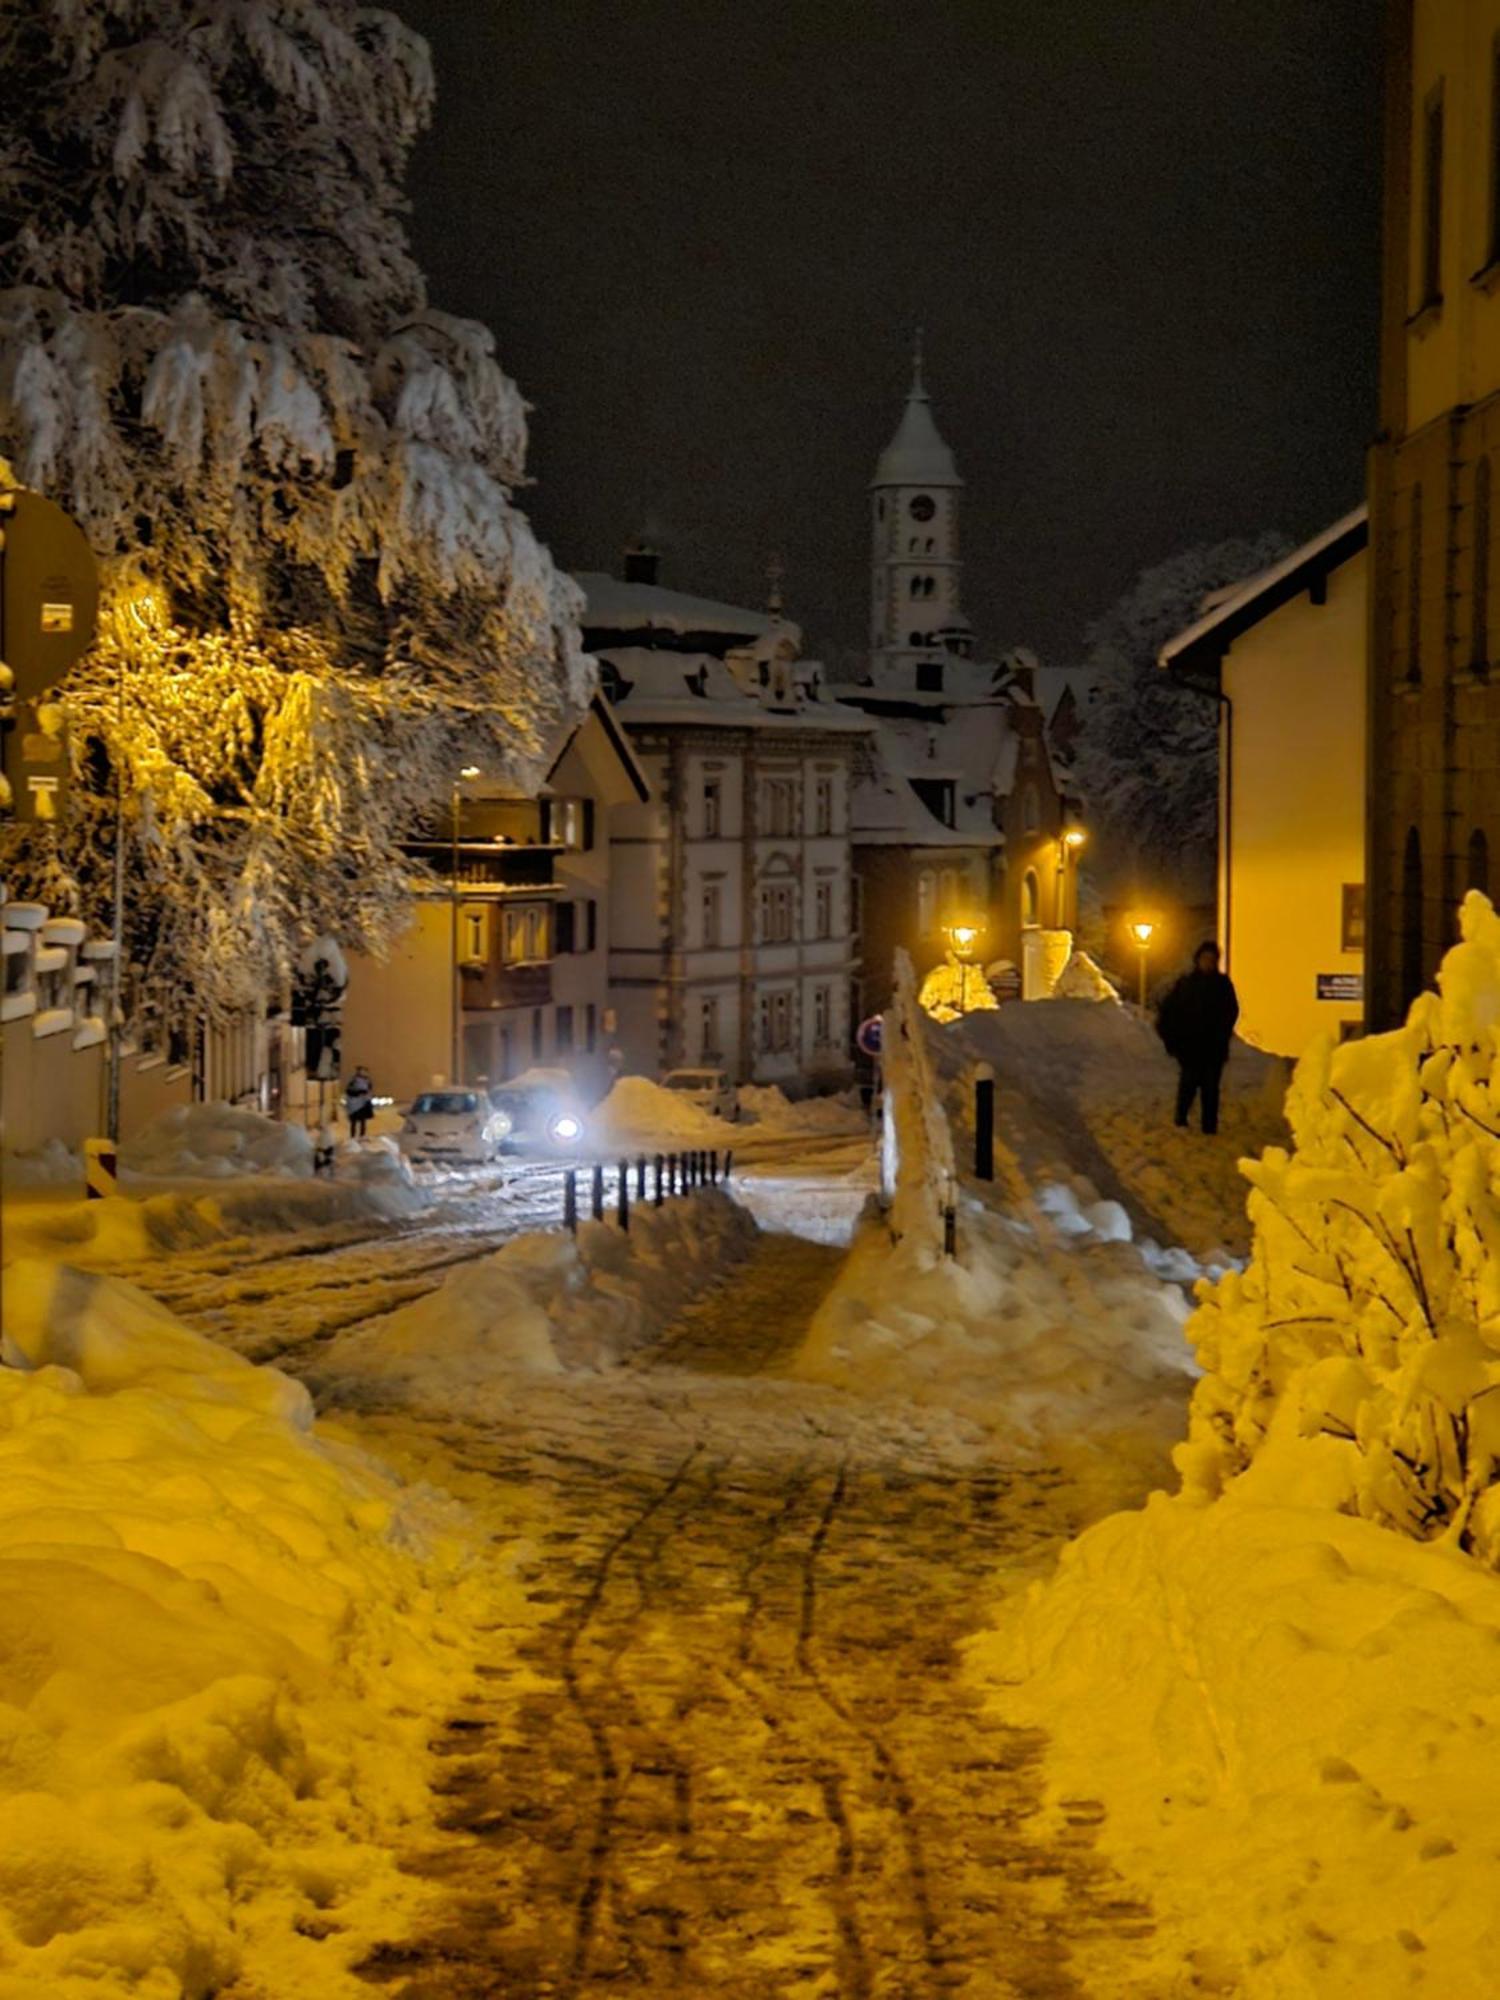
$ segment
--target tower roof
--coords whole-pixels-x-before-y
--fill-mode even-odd
[[[919,331],[914,355],[913,376],[903,415],[892,440],[880,456],[872,486],[926,486],[957,487],[963,485],[951,451],[937,430],[923,378],[921,336]]]

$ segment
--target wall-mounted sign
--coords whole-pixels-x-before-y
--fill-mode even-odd
[[[22,489],[6,496],[9,504],[0,514],[3,548],[0,554],[0,654],[14,673],[16,695],[37,697],[55,685],[92,642],[97,618],[98,582],[94,555],[80,527],[59,505],[40,494]]]
[[[1364,982],[1362,973],[1342,972],[1338,973],[1320,973],[1316,975],[1316,996],[1318,1000],[1355,1004],[1362,1003],[1364,996]]]

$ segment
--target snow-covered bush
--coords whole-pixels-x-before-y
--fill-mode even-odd
[[[1462,940],[1444,958],[1436,992],[1420,996],[1400,1030],[1339,1046],[1320,1043],[1299,1063],[1287,1102],[1294,1145],[1246,1163],[1255,1246],[1248,1268],[1204,1289],[1188,1330],[1206,1374],[1195,1392],[1190,1439],[1178,1456],[1188,1490],[1213,1494],[1271,1441],[1330,1436],[1347,1442],[1345,1507],[1420,1537],[1447,1535],[1491,1565],[1500,1563],[1500,922],[1488,900],[1471,891],[1461,912]],[[1298,1454],[1277,1453],[1295,1480]]]
[[[1049,997],[1055,999],[1079,999],[1092,1002],[1119,1002],[1120,995],[1093,958],[1085,951],[1077,948],[1071,955],[1051,990]]]
[[[558,573],[511,497],[525,477],[525,408],[485,328],[434,309],[407,248],[401,178],[433,99],[426,46],[390,13],[349,0],[257,0],[206,8],[191,0],[41,0],[0,11],[0,64],[27,135],[0,157],[0,449],[19,478],[72,510],[102,561],[100,640],[62,688],[76,777],[70,823],[21,835],[11,873],[57,907],[99,915],[109,898],[117,782],[124,781],[131,881],[129,955],[162,988],[193,991],[195,1013],[225,1014],[283,986],[299,939],[318,929],[377,948],[405,913],[410,872],[399,845],[467,762],[520,779],[542,768],[553,732],[587,696],[574,586]]]

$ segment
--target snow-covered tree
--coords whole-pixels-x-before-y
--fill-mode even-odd
[[[19,477],[75,513],[101,559],[104,590],[100,642],[63,687],[77,780],[73,823],[12,843],[8,874],[99,919],[107,900],[117,784],[123,786],[128,823],[132,959],[213,1014],[278,988],[302,937],[321,932],[379,946],[401,914],[410,873],[399,842],[443,797],[462,763],[525,779],[589,691],[573,585],[558,573],[512,498],[524,479],[525,409],[484,328],[433,309],[405,240],[401,175],[433,100],[426,46],[387,11],[341,0],[40,0],[0,12],[0,62],[13,115],[0,161],[0,444]]]
[[[1112,610],[1087,630],[1086,645],[1092,695],[1084,716],[1078,751],[1078,774],[1097,833],[1087,858],[1090,868],[1105,864],[1115,876],[1136,871],[1143,882],[1211,895],[1216,834],[1218,717],[1214,701],[1182,687],[1155,664],[1162,645],[1198,617],[1206,595],[1258,572],[1286,552],[1290,544],[1276,533],[1191,548],[1143,572]]]
[[[1500,919],[1484,896],[1470,891],[1461,910],[1462,940],[1444,957],[1436,992],[1420,995],[1400,1030],[1340,1045],[1321,1040],[1299,1064],[1286,1106],[1295,1144],[1246,1163],[1255,1243],[1248,1267],[1204,1288],[1187,1331],[1206,1373],[1194,1392],[1190,1438],[1177,1454],[1188,1490],[1207,1496],[1267,1453],[1266,1482],[1302,1505],[1329,1501],[1420,1537],[1447,1536],[1500,1567]]]

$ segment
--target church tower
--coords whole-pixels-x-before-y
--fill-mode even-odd
[[[921,337],[918,333],[912,383],[899,427],[879,459],[872,485],[872,677],[878,685],[922,685],[921,663],[949,654],[969,655],[972,635],[960,605],[959,504],[963,484],[951,452],[936,428],[923,379]]]

